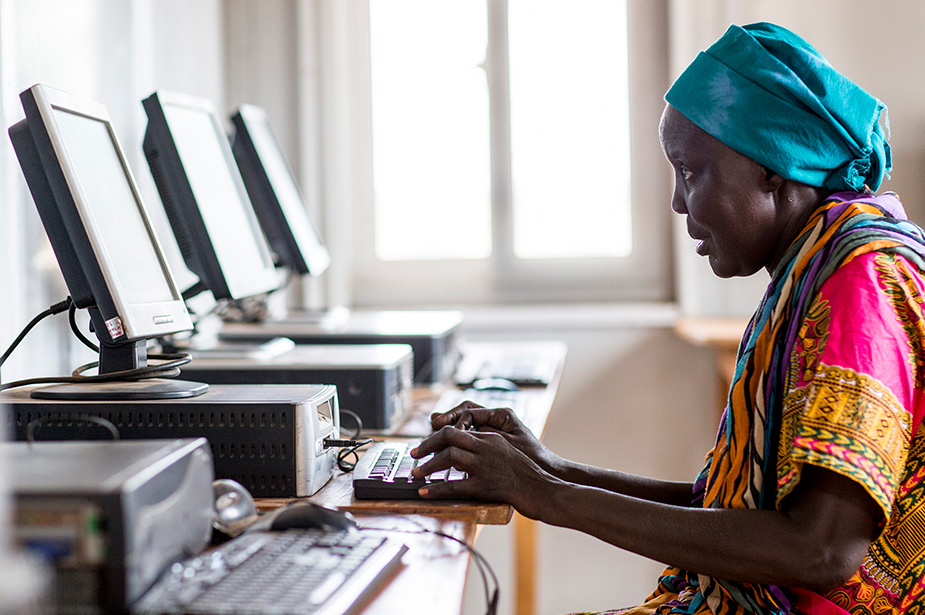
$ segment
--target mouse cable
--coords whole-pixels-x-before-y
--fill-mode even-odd
[[[444,532],[424,527],[415,521],[411,521],[421,529],[417,530],[392,529],[380,528],[360,528],[361,531],[379,531],[388,533],[431,534],[456,542],[464,548],[472,556],[481,577],[484,590],[484,596],[486,603],[486,615],[496,615],[499,601],[500,587],[496,574],[486,559],[479,551],[462,539]]]
[[[472,546],[459,538],[438,530],[432,530],[425,528],[424,531],[449,540],[455,541],[466,549],[473,558],[482,579],[486,604],[486,615],[496,615],[497,611],[500,591],[499,583],[493,569],[482,554]],[[489,576],[491,579],[491,586],[489,583]]]
[[[57,314],[69,309],[72,305],[72,300],[69,295],[65,300],[55,304],[37,315],[27,324],[5,352],[0,357],[0,367],[4,363],[29,332],[41,321],[49,316]]]

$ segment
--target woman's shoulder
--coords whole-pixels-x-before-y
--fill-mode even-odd
[[[833,281],[849,279],[859,283],[865,280],[882,282],[885,275],[891,278],[900,277],[905,277],[921,286],[925,277],[925,270],[901,253],[890,251],[873,250],[850,257],[827,279],[823,286]]]

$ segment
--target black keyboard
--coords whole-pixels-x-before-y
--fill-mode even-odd
[[[276,532],[258,532],[246,533],[198,557],[173,565],[131,609],[134,615],[188,614],[193,615],[292,615],[299,614],[322,615],[340,615],[370,590],[379,587],[398,564],[407,546],[392,539],[359,531],[328,532],[307,529]]]
[[[353,472],[353,480],[354,496],[358,499],[419,499],[418,489],[431,483],[449,480],[459,480],[465,478],[465,473],[454,468],[429,475],[425,478],[411,479],[411,470],[419,464],[425,463],[430,456],[418,460],[411,457],[410,452],[420,441],[406,442],[377,442],[364,452]]]
[[[507,380],[519,386],[548,386],[553,379],[557,369],[557,360],[539,353],[527,352],[508,352],[492,358],[463,355],[455,374],[455,380],[458,386],[468,386],[478,380],[495,378]]]

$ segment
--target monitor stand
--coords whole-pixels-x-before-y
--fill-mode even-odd
[[[167,378],[142,378],[144,379],[103,382],[69,383],[53,385],[34,389],[31,393],[31,397],[39,399],[100,401],[107,400],[145,400],[186,398],[200,395],[208,390],[208,384]],[[137,340],[120,344],[108,344],[101,341],[100,347],[99,374],[105,374],[139,368],[147,365],[146,340]]]
[[[31,392],[31,397],[38,399],[61,400],[85,400],[89,401],[174,399],[194,397],[206,392],[209,384],[179,380],[150,378],[136,381],[62,384],[37,388]]]

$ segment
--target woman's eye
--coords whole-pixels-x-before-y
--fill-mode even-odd
[[[682,165],[680,168],[681,175],[685,182],[689,181],[693,177],[694,173],[690,170]]]

